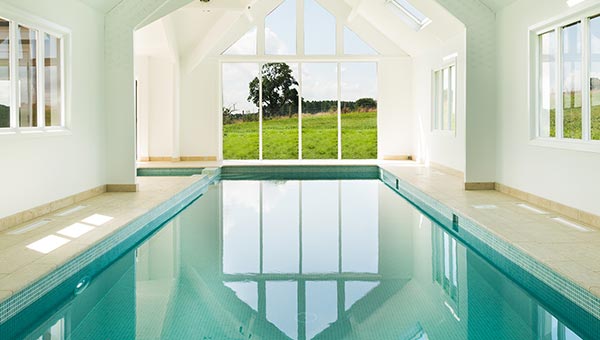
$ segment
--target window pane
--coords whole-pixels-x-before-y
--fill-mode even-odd
[[[225,63],[222,68],[223,98],[223,155],[224,159],[259,159],[259,120],[258,107],[259,95],[258,64],[240,63]]]
[[[581,23],[577,23],[563,28],[563,111],[563,134],[564,138],[582,139],[582,129],[581,84],[582,76],[581,71],[582,58]]]
[[[441,126],[443,130],[447,130],[449,125],[449,110],[450,106],[449,99],[449,86],[450,82],[449,69],[445,67],[442,72],[442,122]]]
[[[265,285],[266,287],[266,319],[291,339],[298,339],[298,325],[298,303],[297,282],[277,281],[267,281]]]
[[[306,335],[305,339],[313,339],[320,333],[337,320],[337,281],[308,281],[306,284]],[[312,318],[310,316],[317,316]]]
[[[256,55],[257,51],[257,31],[256,27],[251,29],[232,45],[222,54],[226,55]]]
[[[434,72],[433,89],[433,113],[434,111],[433,120],[433,124],[434,130],[438,130],[442,128],[441,122],[442,118],[441,105],[442,100],[441,91],[442,86],[441,77],[442,72],[443,71],[439,70]]]
[[[331,55],[336,53],[336,26],[335,17],[313,0],[305,0],[305,13],[304,18],[305,22],[304,29],[305,29],[304,36],[305,40],[304,44],[305,48],[305,54],[310,55]]]
[[[377,63],[362,63],[343,63],[341,68],[342,72],[341,86],[342,94],[342,112],[341,116],[342,136],[342,159],[377,159]]]
[[[302,94],[303,98],[302,107],[303,112],[302,119],[302,159],[338,159],[338,132],[337,109],[338,102],[337,93],[337,63],[306,63],[302,65]]]
[[[302,273],[330,273],[339,271],[339,181],[303,181],[302,187]]]
[[[541,66],[540,71],[540,86],[541,92],[540,115],[539,120],[540,126],[539,137],[556,137],[556,105],[555,101],[556,95],[556,41],[555,32],[552,31],[547,33],[540,35]]]
[[[449,108],[449,129],[454,131],[456,127],[456,92],[457,82],[456,73],[456,66],[452,65],[449,69],[450,82],[449,87],[449,101],[450,99]]]
[[[591,102],[591,139],[596,140],[600,140],[600,17],[597,17],[590,20],[591,49],[590,90]]]
[[[260,241],[259,222],[260,224],[260,193],[259,182],[255,181],[222,181],[223,199],[223,272],[228,274],[251,273],[259,273]]]
[[[44,64],[45,82],[45,126],[62,126],[62,96],[61,83],[62,79],[61,60],[61,39],[48,34],[45,34],[44,41],[45,45],[44,56],[45,60]]]
[[[298,159],[298,81],[298,64],[274,63],[263,64],[262,71],[263,101],[263,159]]]
[[[0,128],[5,128],[10,127],[10,101],[11,97],[10,74],[10,59],[9,55],[10,47],[9,22],[0,18]]]
[[[344,27],[344,54],[353,55],[374,55],[378,54],[373,48],[366,43],[354,32],[347,27]]]
[[[379,181],[342,181],[341,194],[342,210],[341,215],[342,227],[341,231],[342,237],[342,271],[346,273],[350,272],[357,273],[377,273],[379,260],[379,203],[377,199],[371,200],[365,200],[364,197],[378,197],[379,187]]]
[[[286,0],[265,18],[265,53],[272,55],[291,55],[296,54],[296,0]]]
[[[299,273],[299,266],[299,182],[297,181],[277,182],[272,181],[263,183],[263,271],[266,273]]]
[[[19,83],[18,89],[19,93],[18,107],[19,117],[19,127],[34,127],[38,126],[37,121],[37,66],[36,57],[37,31],[29,29],[19,25],[18,32],[18,52],[17,50]]]

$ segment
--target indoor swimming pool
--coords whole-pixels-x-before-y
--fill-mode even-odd
[[[212,182],[202,195],[142,242],[122,249],[124,253],[97,275],[84,277],[65,300],[63,293],[50,292],[39,302],[0,327],[1,338],[54,339],[402,339],[594,339],[599,329],[598,319],[531,277],[518,272],[513,278],[503,257],[483,258],[484,251],[470,247],[453,226],[440,224],[410,203],[384,182],[378,179],[328,180],[276,180],[224,180]]]

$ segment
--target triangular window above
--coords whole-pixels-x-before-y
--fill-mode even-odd
[[[265,18],[265,53],[268,55],[292,55],[296,54],[296,0],[286,0]]]
[[[344,54],[351,55],[376,55],[379,53],[376,51],[359,37],[355,32],[351,30],[347,27],[344,27]]]
[[[257,30],[255,26],[245,34],[237,41],[228,48],[222,55],[257,55]]]
[[[336,20],[334,16],[320,5],[314,0],[305,0],[304,7],[304,21],[305,55],[334,55],[336,52]]]

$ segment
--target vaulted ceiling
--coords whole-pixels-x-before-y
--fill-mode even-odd
[[[484,4],[493,11],[496,12],[501,9],[507,6],[516,1],[517,0],[478,0]]]
[[[108,12],[117,5],[124,0],[79,0],[82,2],[104,13]],[[512,3],[517,0],[479,0],[495,12]],[[238,0],[211,0],[217,2],[236,2],[240,3],[245,2]],[[416,6],[421,1],[415,1]]]
[[[108,12],[122,1],[123,0],[79,0],[82,2],[98,10],[103,13],[107,13]]]

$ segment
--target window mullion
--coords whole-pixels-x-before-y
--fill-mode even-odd
[[[36,56],[37,62],[36,66],[37,74],[37,87],[36,91],[37,97],[37,105],[38,127],[46,127],[45,120],[45,53],[45,48],[44,39],[45,35],[43,31],[39,30],[35,33],[37,34],[36,43]]]
[[[344,54],[344,41],[343,36],[344,38],[344,23],[336,17],[336,33],[335,37],[336,49],[336,55],[339,56],[343,56]]]
[[[582,18],[581,22],[582,22],[582,75],[581,79],[582,93],[582,139],[588,142],[591,138],[591,133],[590,129],[591,125],[590,80],[590,55],[591,51],[590,46],[591,46],[590,33],[590,20],[587,18]]]
[[[296,30],[296,37],[297,55],[301,56],[305,55],[304,32],[304,0],[296,0],[296,21],[297,25]]]
[[[66,63],[67,65],[66,56],[67,56],[65,46],[67,43],[62,36],[60,40],[60,50],[57,54],[58,57],[60,57],[60,71],[59,75],[60,79],[61,103],[61,126],[66,128],[67,124],[67,119],[66,115],[68,102],[66,93],[67,89],[67,70]]]
[[[18,69],[17,64],[18,60],[17,55],[18,48],[17,35],[17,25],[15,21],[10,21],[9,28],[10,45],[9,52],[10,86],[11,95],[10,106],[10,128],[19,128],[18,117],[18,99],[17,97],[19,93],[18,88]]]
[[[298,113],[298,147],[299,151],[298,155],[298,159],[302,161],[302,122],[303,108],[302,103],[303,93],[302,68],[303,64],[298,62],[298,75],[299,79],[298,82]],[[298,1],[301,2],[303,1]]]
[[[259,69],[258,73],[259,85],[259,121],[259,160],[263,160],[263,90],[262,81],[263,75],[262,73],[263,63],[258,63]]]
[[[556,99],[555,130],[555,134],[556,138],[563,138],[563,55],[563,49],[562,28],[556,28],[556,44],[557,48],[556,63]]]
[[[338,100],[337,107],[337,116],[338,134],[337,138],[338,142],[338,159],[342,159],[342,140],[341,109],[341,83],[342,79],[341,72],[341,64],[339,61],[337,64],[337,102]]]

